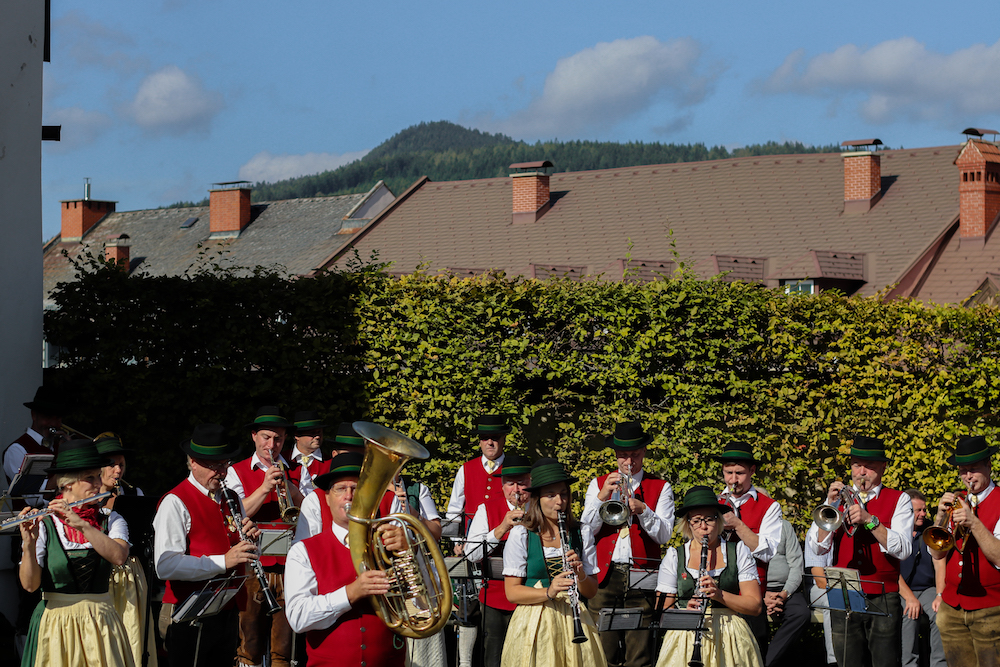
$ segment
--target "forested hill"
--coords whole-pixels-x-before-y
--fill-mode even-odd
[[[544,159],[551,161],[559,172],[695,161],[757,155],[794,154],[838,151],[837,145],[812,147],[797,143],[769,143],[749,146],[730,151],[721,146],[708,147],[704,144],[621,143],[586,141],[524,143],[500,134],[492,135],[444,121],[421,124],[405,129],[371,151],[364,158],[331,171],[276,182],[254,184],[253,201],[267,201],[368,191],[378,180],[383,180],[395,194],[399,194],[424,174],[434,181],[460,180],[507,176],[510,164]]]

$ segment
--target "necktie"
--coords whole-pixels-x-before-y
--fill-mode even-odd
[[[301,464],[304,468],[308,469],[309,466],[311,461],[311,456],[309,455],[303,455],[300,460]]]
[[[492,460],[488,460],[486,465],[487,473],[492,474],[495,470],[497,466],[496,462]]]

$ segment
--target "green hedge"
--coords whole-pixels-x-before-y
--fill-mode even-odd
[[[713,458],[731,438],[751,441],[763,459],[757,483],[781,500],[790,519],[801,529],[831,480],[847,476],[846,455],[853,432],[884,436],[893,459],[886,482],[900,488],[916,486],[934,496],[959,484],[944,459],[958,437],[975,432],[996,438],[1000,331],[996,308],[927,307],[908,301],[792,295],[747,284],[679,277],[649,283],[511,279],[498,274],[469,279],[416,275],[396,280],[371,267],[295,280],[262,270],[242,277],[220,269],[178,278],[131,276],[98,264],[82,267],[79,279],[56,290],[58,310],[46,314],[47,340],[63,348],[62,363],[50,378],[74,394],[78,406],[68,423],[87,432],[114,429],[143,454],[129,474],[151,493],[162,493],[185,473],[177,444],[199,420],[231,425],[233,438],[250,441],[244,428],[258,405],[274,402],[287,411],[317,408],[331,421],[369,418],[422,440],[435,455],[429,462],[410,467],[430,485],[443,510],[456,466],[476,453],[471,427],[479,412],[506,412],[516,426],[508,447],[560,458],[578,475],[581,494],[590,478],[609,470],[613,456],[599,445],[617,421],[639,418],[656,437],[647,454],[648,467],[673,482],[678,495],[697,482],[718,485],[720,467]]]

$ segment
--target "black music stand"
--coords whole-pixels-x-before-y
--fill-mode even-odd
[[[29,454],[24,457],[20,469],[11,481],[7,494],[7,500],[18,498],[23,498],[27,501],[28,497],[36,497],[40,498],[46,495],[53,495],[55,491],[42,489],[49,475],[45,470],[53,466],[54,454]]]
[[[873,596],[884,595],[884,583],[880,581],[861,579],[858,571],[854,569],[835,567],[824,567],[824,576],[827,584],[824,592],[811,604],[809,608],[842,612],[846,614],[845,625],[854,614],[886,617],[892,615],[885,605],[880,610],[870,599],[863,589],[863,584],[877,585],[881,591]],[[817,575],[806,574],[805,576],[815,579]],[[844,636],[845,645],[848,638],[845,631]],[[825,599],[826,605],[821,604]]]
[[[201,619],[219,614],[235,597],[249,575],[237,575],[235,571],[227,576],[215,578],[207,581],[201,589],[189,595],[187,599],[176,608],[171,616],[171,623],[182,623],[187,622],[198,629],[193,664],[197,665],[203,626]]]
[[[114,510],[124,518],[129,527],[129,540],[133,546],[132,550],[141,564],[147,587],[145,618],[146,620],[143,630],[143,653],[140,664],[144,667],[148,664],[149,657],[148,644],[150,626],[153,622],[152,615],[152,600],[155,592],[159,587],[152,564],[154,538],[152,524],[159,499],[151,497],[118,495],[114,503]]]

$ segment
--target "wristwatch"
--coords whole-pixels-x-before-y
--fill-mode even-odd
[[[874,515],[871,515],[871,519],[864,526],[868,531],[872,531],[880,525],[880,521],[878,517]]]

